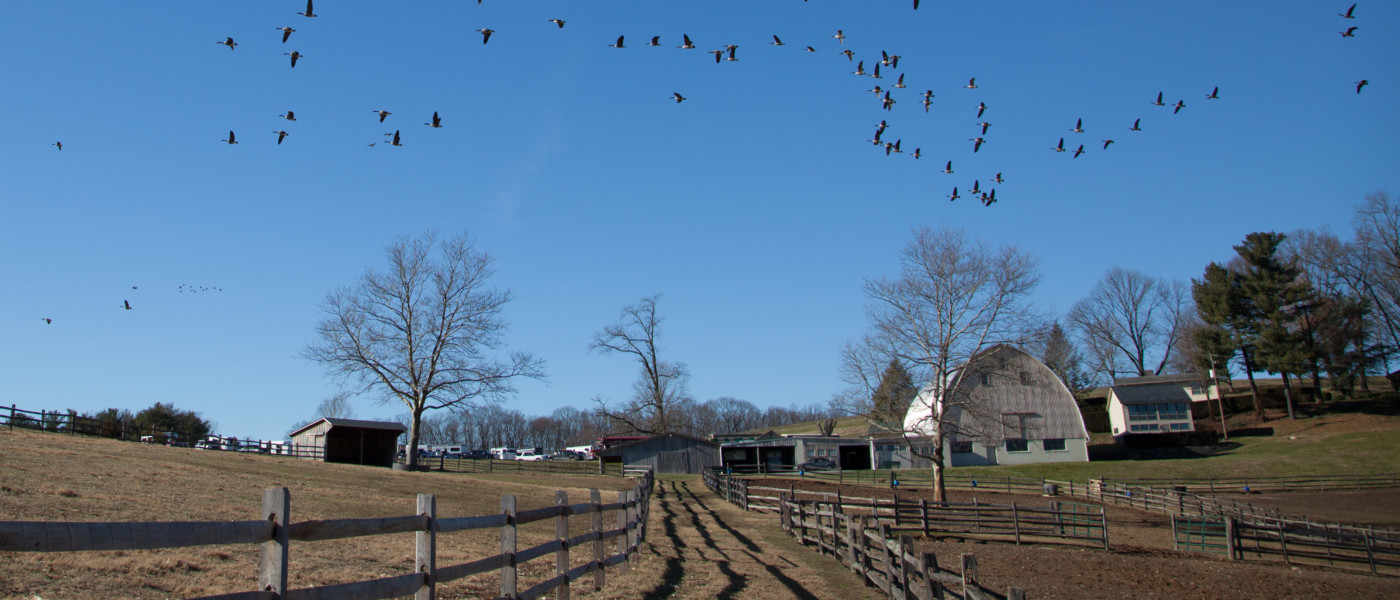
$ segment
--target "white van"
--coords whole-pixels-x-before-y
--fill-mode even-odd
[[[517,456],[515,448],[501,447],[490,449],[491,453],[496,460],[514,460]]]

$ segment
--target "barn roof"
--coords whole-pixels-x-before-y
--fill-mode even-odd
[[[1114,387],[1125,386],[1152,385],[1167,383],[1188,384],[1200,382],[1205,378],[1198,373],[1183,373],[1179,374],[1174,374],[1116,378],[1114,381]]]
[[[675,437],[690,440],[708,446],[719,447],[719,444],[707,439],[679,433],[669,433],[665,434],[657,435],[607,448],[597,454],[603,456],[611,456],[618,455],[624,449],[634,446],[650,442],[660,438],[669,437]]]
[[[1110,388],[1111,395],[1117,398],[1120,403],[1127,404],[1168,403],[1191,402],[1192,398],[1179,384],[1171,383],[1162,383],[1154,385],[1131,385],[1127,386],[1117,385]]]
[[[1085,439],[1089,437],[1082,415],[1073,395],[1055,373],[1033,356],[1021,349],[999,343],[976,354],[964,367],[966,374],[957,379],[956,395],[970,400],[949,406],[947,416],[955,423],[951,432],[955,440],[983,439],[993,440],[1020,435],[1019,428],[1023,426],[1029,430],[1025,433],[1034,439]],[[912,404],[905,427],[916,425],[930,412],[932,387],[927,385]],[[980,379],[982,374],[989,375],[985,383]]]
[[[339,427],[393,431],[400,433],[406,432],[408,428],[398,422],[375,421],[325,417],[312,422],[292,432],[289,436],[295,436],[319,424],[324,421],[331,425],[331,428]]]

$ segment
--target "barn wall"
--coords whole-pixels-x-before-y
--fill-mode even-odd
[[[623,463],[630,466],[648,466],[654,468],[657,473],[698,473],[709,467],[716,467],[720,465],[720,455],[718,447],[707,443],[676,436],[665,436],[633,444],[621,449]]]
[[[292,437],[292,443],[300,446],[324,449],[327,432],[333,427],[329,422],[322,420],[311,427]]]

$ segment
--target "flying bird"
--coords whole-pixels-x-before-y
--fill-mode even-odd
[[[953,174],[953,170],[951,165],[951,161],[948,161],[943,172],[946,174]]]
[[[885,142],[884,147],[886,156],[889,156],[893,150],[894,144],[889,142]]]
[[[309,18],[319,16],[313,13],[313,0],[308,0],[307,5],[305,12],[296,14],[304,16]]]
[[[1078,119],[1075,127],[1070,131],[1077,133],[1084,133],[1084,129],[1082,127],[1082,118]]]
[[[657,36],[653,36],[650,41],[647,45],[653,47],[657,47],[660,45],[659,40],[659,35]]]
[[[770,42],[771,45],[780,46],[786,46],[776,34],[771,37],[773,37],[773,42]]]
[[[392,137],[391,145],[396,147],[401,146],[400,139],[400,132],[396,129]]]
[[[1084,147],[1081,143],[1081,145],[1079,145],[1075,152],[1073,156],[1073,158],[1077,158],[1079,156],[1084,153]]]
[[[283,26],[285,27],[275,28],[283,32],[282,41],[285,44],[289,38],[290,34],[296,31],[296,30],[288,26]]]
[[[435,111],[432,116],[431,123],[426,123],[424,124],[434,128],[442,128],[441,120],[437,111]]]
[[[911,156],[916,160],[920,158],[921,156],[921,148],[916,148],[913,152]]]
[[[1343,38],[1350,37],[1355,37],[1353,32],[1359,28],[1356,26],[1352,26],[1345,30],[1346,31],[1339,32]]]
[[[609,45],[608,47],[621,48],[625,48],[624,41],[624,36],[619,36],[614,44]]]
[[[811,53],[817,52],[815,48],[811,46],[806,46],[805,48],[807,52],[813,52]]]
[[[1001,171],[1000,173],[999,171],[993,179],[992,177],[992,181],[998,184],[1000,184],[1004,182]]]
[[[231,145],[237,143],[234,132],[230,130],[227,140],[221,140]]]
[[[1369,80],[1365,79],[1356,82],[1356,93],[1360,94],[1363,87],[1369,84]]]
[[[1353,19],[1355,18],[1353,13],[1356,8],[1357,4],[1355,3],[1350,6],[1346,13],[1340,13],[1337,15],[1347,19]]]
[[[1051,149],[1056,152],[1065,152],[1064,143],[1064,139],[1065,138],[1061,137],[1057,146]]]
[[[969,89],[975,89],[978,87],[975,83],[975,77],[969,79],[969,83],[962,87]]]
[[[1205,99],[1219,99],[1218,94],[1218,86],[1215,86],[1210,94]]]
[[[1130,129],[1132,131],[1141,131],[1140,126],[1140,118],[1136,119],[1133,125]]]
[[[980,118],[982,117],[984,112],[987,108],[984,102],[980,102],[978,106],[978,112],[977,117]]]
[[[988,122],[982,122],[978,124],[981,126],[981,134],[984,135],[986,134],[991,124]]]
[[[904,75],[902,72],[898,77],[896,84],[895,83],[893,87],[901,89],[905,88],[906,86],[904,83]]]
[[[132,310],[132,306],[130,305],[129,301],[125,300],[123,302],[123,306],[125,310]]]
[[[866,74],[863,68],[863,61],[859,61],[856,71],[852,72],[852,74],[860,76],[864,76]]]
[[[46,324],[50,324],[52,323],[52,319],[50,318],[41,318]]]
[[[981,193],[980,186],[980,180],[975,180],[974,185],[970,190],[970,195],[976,196]]]
[[[881,79],[880,70],[880,65],[877,63],[874,68],[872,75],[875,79]]]
[[[1111,139],[1105,139],[1107,140],[1102,140],[1103,144],[1103,149],[1106,150],[1111,144],[1115,143],[1115,140]]]
[[[234,41],[232,37],[226,37],[226,40],[221,42],[215,42],[224,45],[230,48],[230,50],[234,50],[238,44]]]
[[[291,67],[294,68],[298,60],[302,55],[297,51],[294,50],[290,53],[283,53],[291,57]]]
[[[968,141],[975,141],[974,149],[974,153],[980,150],[980,146],[985,142],[984,138],[980,137],[972,138]]]
[[[385,121],[386,117],[392,114],[391,112],[383,110],[375,110],[371,112],[376,112],[379,116],[379,122],[382,123]]]
[[[842,30],[838,29],[837,33],[831,37],[838,39],[838,42],[844,44],[844,40],[846,36],[844,34]]]
[[[557,25],[558,28],[562,29],[565,25],[565,21],[560,19],[549,19],[548,21]]]
[[[489,40],[490,36],[496,31],[488,28],[484,28],[482,29],[475,30],[483,35],[483,44],[486,44]]]
[[[296,121],[294,114],[294,112],[289,110],[285,114],[277,116],[285,119],[289,121]]]
[[[926,96],[922,102],[925,112],[929,112],[929,109],[932,103],[931,98]]]
[[[886,91],[880,86],[876,84],[872,89],[867,91],[874,93],[877,97]]]
[[[984,206],[989,206],[997,201],[995,197],[996,190],[992,189],[989,193],[983,194],[982,199]]]
[[[840,53],[848,57],[848,62],[853,60],[853,51],[846,49]]]
[[[953,190],[953,193],[949,196],[948,197],[950,201],[954,201],[960,197],[958,194],[958,188],[955,186]]]
[[[727,48],[728,55],[725,60],[733,62],[738,60],[736,56],[737,46],[733,45],[729,45]]]
[[[1183,100],[1179,100],[1174,106],[1174,110],[1173,114],[1177,114],[1185,105]]]
[[[1159,92],[1156,101],[1151,104],[1158,106],[1164,106],[1163,99],[1163,92]]]
[[[677,92],[673,92],[673,97],[674,101],[678,104],[686,100],[686,98]]]
[[[723,53],[724,55],[724,50],[713,50],[707,52],[714,54],[716,64],[719,64],[722,59]]]
[[[61,141],[50,144],[56,146],[59,151],[63,151],[62,150],[63,145]]]
[[[695,46],[687,34],[683,34],[683,44],[677,48],[684,49],[694,49]]]
[[[272,132],[278,135],[277,144],[280,145],[285,137],[290,134],[285,131],[280,130]]]

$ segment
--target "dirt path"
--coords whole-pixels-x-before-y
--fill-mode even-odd
[[[628,575],[629,598],[651,600],[670,598],[712,598],[727,600],[789,598],[812,599],[874,599],[882,597],[839,563],[802,547],[781,532],[776,517],[766,513],[745,512],[715,496],[696,478],[658,481],[647,542],[640,567]]]

